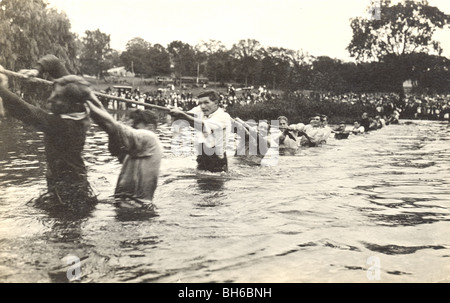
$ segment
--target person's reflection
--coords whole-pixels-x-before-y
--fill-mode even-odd
[[[117,221],[125,222],[128,221],[145,221],[149,220],[154,217],[158,216],[155,205],[152,203],[144,203],[138,200],[134,200],[129,198],[116,198],[113,203],[115,207],[116,216],[115,217]]]
[[[76,208],[59,205],[55,203],[42,203],[42,195],[37,199],[32,200],[27,204],[42,211],[47,215],[39,218],[43,226],[51,228],[42,234],[42,239],[47,245],[47,249],[51,250],[54,255],[59,257],[52,261],[53,266],[48,268],[48,276],[51,281],[55,283],[65,283],[69,282],[67,274],[68,270],[68,265],[64,261],[59,259],[60,256],[65,256],[74,255],[81,260],[87,259],[91,256],[83,240],[83,227],[86,221],[91,217],[93,212],[96,208],[96,204],[90,203],[78,203]]]
[[[198,178],[197,181],[198,186],[201,191],[206,192],[218,191],[222,191],[224,187],[225,180],[221,178]]]
[[[52,219],[63,221],[75,221],[84,219],[90,217],[91,214],[96,207],[98,201],[96,198],[87,200],[83,199],[76,199],[76,205],[69,205],[61,203],[59,199],[54,195],[47,193],[45,193],[36,198],[34,198],[27,203],[27,205],[43,211]]]

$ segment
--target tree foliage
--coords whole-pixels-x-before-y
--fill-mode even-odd
[[[47,54],[53,54],[63,60],[71,72],[76,73],[79,71],[79,63],[77,59],[79,52],[76,35],[70,31],[71,26],[66,14],[47,7],[46,1],[41,0],[1,0],[0,5],[0,64],[6,68],[12,70],[16,70],[33,67],[36,62],[43,56]]]
[[[104,71],[110,67],[108,64],[107,58],[113,50],[110,47],[110,35],[103,33],[98,29],[94,31],[89,30],[85,31],[85,35],[82,39],[82,43],[83,47],[82,54],[80,59],[81,63],[81,68],[82,72],[87,74],[94,75],[100,77]]]
[[[186,76],[196,76],[197,70],[197,65],[196,54],[194,48],[190,45],[186,43],[179,41],[172,41],[167,47],[167,51],[169,52],[174,70],[174,72],[177,77]]]
[[[402,99],[404,95],[403,82],[412,77],[415,54],[441,55],[442,49],[439,42],[433,40],[433,35],[437,29],[446,27],[450,21],[450,17],[435,7],[430,6],[426,0],[416,1],[408,0],[392,5],[390,0],[380,0],[380,17],[368,19],[360,17],[352,19],[351,26],[353,33],[352,39],[347,49],[358,62],[377,61],[384,63],[389,67],[387,74],[395,85],[394,91],[399,93]]]
[[[433,35],[438,28],[443,29],[450,21],[450,15],[446,15],[436,7],[429,6],[426,0],[417,1],[411,0],[406,0],[395,5],[391,5],[391,0],[381,0],[381,14],[380,18],[367,19],[362,17],[353,18],[351,22],[351,27],[353,31],[353,36],[348,48],[351,55],[359,61],[381,60],[385,57],[390,55],[399,57],[405,55],[416,53],[424,53],[441,55],[442,49],[439,42],[433,40]]]
[[[261,70],[262,47],[259,41],[252,39],[247,39],[245,40],[241,40],[234,44],[231,50],[231,54],[237,61],[237,80],[244,81],[246,86],[248,85],[248,80],[249,76],[252,77],[252,83],[255,84],[255,79],[259,74]],[[242,74],[243,78],[240,77]]]
[[[153,45],[140,37],[136,37],[129,41],[126,46],[126,51],[122,53],[120,57],[125,66],[128,71],[132,71],[142,76],[168,75],[170,72],[170,61],[169,54],[163,46],[159,44]]]

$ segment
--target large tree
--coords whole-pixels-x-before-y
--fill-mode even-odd
[[[158,44],[153,45],[147,41],[139,37],[136,37],[129,41],[126,46],[126,51],[121,54],[121,59],[127,69],[143,76],[168,75],[170,72],[170,57],[168,52],[162,45]]]
[[[170,73],[170,55],[166,49],[160,44],[156,44],[152,46],[151,46],[149,50],[149,57],[151,68],[152,73],[149,75],[169,75]]]
[[[195,49],[190,45],[181,41],[172,41],[167,47],[167,51],[170,53],[175,75],[176,77],[187,76],[195,76],[197,73],[197,69],[196,56]]]
[[[426,0],[417,1],[409,0],[405,0],[397,4],[393,5],[390,0],[382,0],[379,3],[380,15],[374,18],[369,18],[358,17],[351,20],[351,27],[353,31],[353,36],[348,48],[350,55],[360,62],[378,61],[388,63],[391,68],[391,72],[397,87],[397,91],[403,96],[403,89],[402,82],[409,78],[413,67],[408,64],[410,56],[417,53],[434,54],[441,55],[442,49],[438,41],[433,40],[433,35],[438,28],[442,29],[448,25],[450,20],[450,16],[442,12],[436,7],[430,6]]]
[[[148,61],[149,49],[151,46],[151,44],[145,40],[139,37],[137,37],[130,40],[126,45],[126,51],[123,52],[120,57],[125,66],[128,71],[134,72],[138,74],[142,74],[146,75],[149,71],[151,67]]]
[[[238,75],[242,74],[244,77],[245,85],[248,86],[248,79],[250,75],[252,78],[252,83],[256,82],[255,81],[255,77],[261,69],[261,61],[263,54],[263,49],[259,41],[252,39],[248,39],[244,40],[241,40],[234,44],[231,50],[232,55],[238,62]]]
[[[112,49],[110,47],[110,35],[103,33],[98,29],[94,31],[89,30],[85,31],[85,35],[82,39],[83,48],[81,57],[80,59],[82,72],[99,77],[103,74],[102,73],[110,66],[107,66],[107,56],[111,53]]]
[[[292,56],[295,51],[278,47],[269,47],[264,50],[263,55],[262,63],[261,82],[264,84],[270,84],[273,89],[277,87],[284,88],[288,88],[288,78],[290,73]]]
[[[197,52],[201,52],[205,55],[206,63],[206,69],[202,72],[206,75],[216,83],[218,81],[222,82],[230,80],[232,77],[231,58],[225,46],[222,42],[218,40],[213,40],[211,39],[207,41],[201,41],[195,48]]]
[[[47,54],[53,54],[63,60],[71,72],[78,73],[79,63],[76,57],[79,53],[77,40],[77,36],[70,31],[71,26],[69,20],[65,14],[54,9],[48,8],[46,2],[42,0],[2,0],[0,3],[0,64],[8,69],[15,70],[32,67],[38,59]]]

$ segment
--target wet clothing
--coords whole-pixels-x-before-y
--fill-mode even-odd
[[[151,131],[143,129],[136,129],[119,123],[110,135],[110,149],[113,148],[119,158],[124,160],[115,191],[115,196],[121,198],[129,198],[144,202],[148,202],[152,201],[157,186],[162,156],[162,146],[156,134]]]
[[[335,132],[335,136],[334,134],[335,139],[339,139],[337,140],[344,139],[348,139],[350,133],[348,132]]]
[[[202,131],[196,130],[196,142],[197,162],[198,164],[197,169],[202,170],[206,170],[212,172],[228,172],[228,167],[226,153],[227,149],[234,149],[234,140],[232,145],[230,145],[232,137],[233,138],[231,130],[231,117],[221,108],[219,108],[213,113],[206,117],[199,106],[197,106],[188,112],[194,114],[196,118],[201,119],[204,125]]]
[[[90,201],[93,196],[93,192],[87,179],[87,170],[81,155],[84,147],[87,130],[90,124],[90,120],[86,113],[76,113],[61,115],[57,115],[49,113],[41,109],[26,102],[5,88],[0,87],[0,97],[3,98],[4,105],[9,115],[35,127],[35,129],[44,133],[44,142],[47,161],[46,179],[47,179],[48,190],[57,201],[63,204],[75,204],[79,202]],[[68,73],[57,58],[53,56],[48,56],[40,63],[41,71],[47,72],[54,78],[58,78],[68,74]]]
[[[303,132],[312,140],[309,140],[304,136],[301,137],[300,144],[301,146],[314,147],[315,147],[326,141],[331,133],[331,130],[326,129],[319,127],[313,127],[313,126],[309,124],[304,127]]]
[[[197,156],[197,169],[200,170],[208,171],[213,172],[227,172],[228,170],[228,165],[226,153],[225,153],[222,158],[215,154],[209,155],[208,155],[204,153],[202,154]]]
[[[367,118],[365,119],[361,119],[359,123],[360,123],[360,125],[364,127],[364,131],[367,132],[371,129],[370,128],[371,123],[369,119]]]

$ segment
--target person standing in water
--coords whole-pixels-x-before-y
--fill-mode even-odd
[[[94,94],[91,94],[90,99],[86,104],[92,118],[109,136],[109,148],[112,154],[118,157],[120,162],[122,162],[122,166],[115,190],[114,196],[121,202],[131,201],[150,206],[157,188],[162,156],[162,146],[155,132],[157,128],[158,116],[151,111],[138,109],[131,112],[130,116],[132,123],[131,127],[117,121],[108,112]]]
[[[226,151],[231,135],[231,117],[219,106],[220,96],[214,91],[208,91],[198,95],[198,106],[187,112],[174,108],[169,112],[172,117],[186,121],[196,130],[197,138],[196,142],[197,162],[197,169],[212,172],[228,172],[228,163]]]
[[[8,115],[34,127],[38,131],[43,132],[47,166],[46,167],[46,176],[48,192],[34,200],[38,204],[51,206],[56,205],[66,206],[72,209],[78,209],[84,204],[91,204],[97,201],[96,196],[87,179],[87,170],[82,156],[82,152],[85,144],[87,130],[91,124],[83,104],[89,97],[91,92],[90,84],[81,77],[71,75],[57,57],[49,54],[39,61],[35,69],[20,71],[26,76],[38,76],[45,72],[49,73],[54,80],[53,88],[47,104],[51,113],[28,103],[8,89],[8,78],[2,73],[3,69],[0,65],[0,97],[3,101],[5,109]]]

